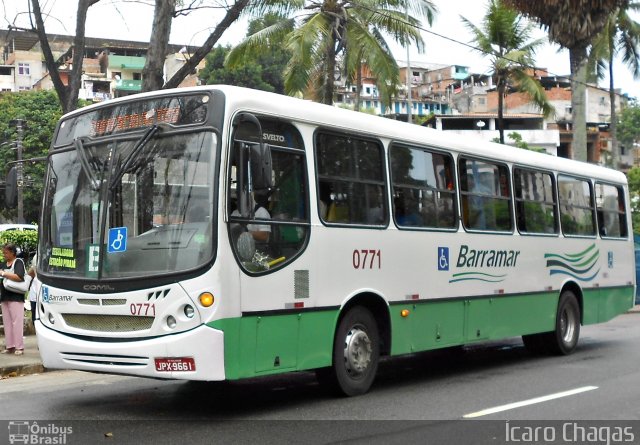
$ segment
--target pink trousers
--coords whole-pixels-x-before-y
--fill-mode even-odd
[[[23,326],[24,328],[24,303],[16,301],[4,301],[1,303],[2,311],[2,315],[5,334],[5,346],[7,349],[14,348],[20,350],[24,350]]]

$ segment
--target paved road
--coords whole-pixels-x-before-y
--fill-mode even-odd
[[[37,419],[66,425],[72,418],[79,422],[73,439],[93,440],[95,435],[113,432],[114,443],[164,443],[200,443],[205,438],[217,437],[219,443],[280,443],[284,440],[311,443],[329,443],[343,440],[386,443],[412,443],[425,438],[456,438],[453,443],[484,443],[482,434],[491,443],[491,437],[504,436],[505,421],[536,420],[581,421],[590,419],[613,420],[640,419],[640,313],[629,313],[605,324],[583,328],[579,350],[569,357],[537,357],[526,352],[519,339],[491,343],[455,351],[439,351],[385,361],[381,366],[380,375],[370,393],[356,398],[334,398],[318,386],[312,373],[297,373],[267,378],[219,384],[166,381],[65,371],[10,379],[0,381],[0,419],[15,420]],[[498,422],[472,422],[470,418],[502,420]],[[640,441],[640,422],[635,422],[635,437]],[[0,443],[4,439],[0,423]]]

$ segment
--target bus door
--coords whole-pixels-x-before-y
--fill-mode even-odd
[[[230,237],[236,260],[242,269],[240,277],[240,294],[243,316],[260,313],[255,319],[256,351],[256,372],[292,368],[296,365],[299,318],[286,313],[298,307],[309,307],[309,271],[292,263],[302,252],[309,238],[308,182],[306,168],[306,155],[301,135],[291,123],[273,119],[260,119],[242,112],[236,117],[231,149],[228,204]]]

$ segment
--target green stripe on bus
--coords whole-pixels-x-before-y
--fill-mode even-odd
[[[391,355],[398,355],[471,343],[480,341],[493,340],[554,330],[558,291],[543,293],[493,296],[484,298],[435,300],[394,304],[389,307],[392,332]],[[265,314],[218,320],[207,325],[224,332],[225,368],[227,379],[236,379],[330,366],[334,332],[339,314],[338,309],[274,315]],[[626,287],[582,289],[583,324],[593,324],[607,321],[631,308],[634,300],[634,289],[631,285]],[[405,317],[401,315],[404,309],[410,313]]]
[[[585,290],[583,299],[584,301],[583,320],[583,324],[592,324],[605,322],[610,320],[616,316],[627,311],[633,307],[635,298],[635,289],[631,286],[621,286],[621,287]]]

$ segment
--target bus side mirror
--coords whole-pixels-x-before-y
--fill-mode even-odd
[[[250,162],[252,182],[254,190],[265,190],[269,189],[273,186],[272,169],[272,161],[270,148],[267,144],[261,143],[251,147]]]
[[[251,187],[241,187],[241,190],[245,190],[249,192],[255,191],[268,190],[273,186],[272,169],[272,159],[269,145],[262,142],[263,136],[262,127],[258,118],[254,115],[250,113],[238,113],[233,120],[234,134],[234,142],[240,142],[240,153],[238,153],[237,163],[239,170],[239,181],[247,180],[247,184]],[[244,171],[244,164],[248,159],[249,179]]]
[[[10,168],[8,174],[7,172],[5,187],[5,204],[7,208],[15,208],[17,204],[17,170],[15,166]]]

